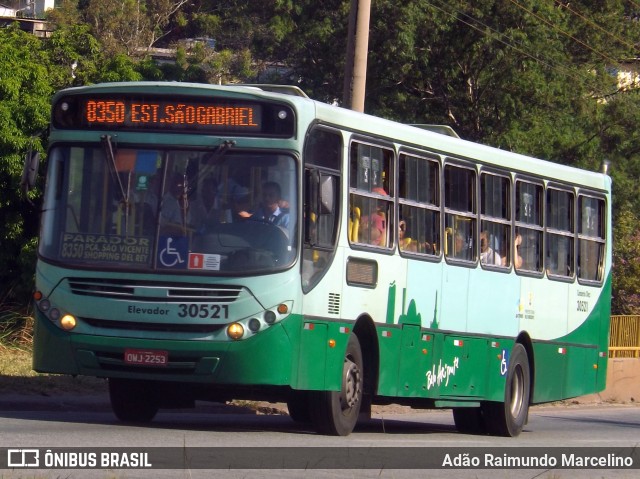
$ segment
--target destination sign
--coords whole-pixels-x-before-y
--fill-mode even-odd
[[[239,105],[233,106],[220,104],[214,105],[189,102],[167,101],[159,102],[103,100],[89,98],[83,104],[83,121],[88,125],[114,125],[164,127],[194,127],[227,129],[247,129],[255,131],[261,131],[261,109],[259,105]]]
[[[292,136],[294,131],[293,112],[288,106],[226,98],[164,96],[108,95],[76,95],[63,98],[54,105],[53,123],[56,128],[65,128],[137,131],[142,130],[153,131],[182,132],[231,133],[249,135],[257,135]]]

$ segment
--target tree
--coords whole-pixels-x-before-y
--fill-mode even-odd
[[[639,217],[628,210],[624,210],[618,217],[615,226],[615,234],[616,240],[614,252],[614,273],[613,277],[612,310],[616,314],[640,314],[640,231],[638,227]]]
[[[43,146],[38,134],[49,122],[49,101],[53,91],[47,70],[48,58],[42,47],[42,42],[32,35],[21,31],[16,26],[0,30],[0,262],[3,266],[0,270],[0,298],[19,297],[26,301],[33,272],[32,265],[39,218],[37,208],[20,195],[20,183],[24,154],[30,146],[43,152]]]

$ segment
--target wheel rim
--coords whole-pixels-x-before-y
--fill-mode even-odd
[[[522,409],[524,401],[524,373],[521,366],[520,368],[519,364],[514,371],[511,386],[510,411],[513,418],[516,418],[520,413]]]
[[[353,362],[350,358],[345,358],[341,400],[342,410],[344,411],[353,408],[359,402],[361,387],[361,377],[360,370],[357,364]]]

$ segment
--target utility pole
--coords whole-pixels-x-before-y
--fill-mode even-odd
[[[348,35],[343,98],[343,102],[344,106],[363,113],[365,96],[369,29],[371,0],[352,0],[349,19]]]

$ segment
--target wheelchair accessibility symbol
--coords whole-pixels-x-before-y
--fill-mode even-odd
[[[505,376],[507,374],[508,366],[509,355],[509,351],[503,348],[502,353],[502,357],[500,365],[500,372],[501,376]]]
[[[158,260],[159,266],[166,268],[181,269],[186,269],[187,265],[188,249],[187,237],[183,237],[161,236],[158,248]]]

